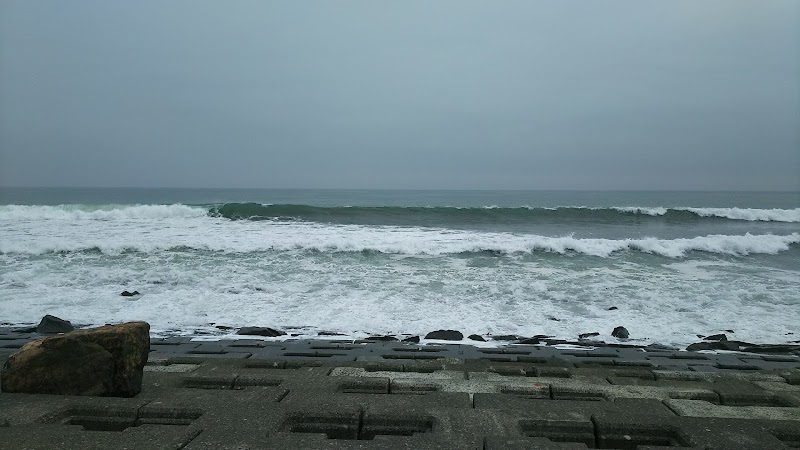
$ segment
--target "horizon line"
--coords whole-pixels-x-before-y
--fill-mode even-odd
[[[215,187],[143,186],[0,186],[0,189],[106,189],[129,190],[157,190],[161,189],[184,190],[279,190],[288,191],[292,190],[301,191],[458,191],[489,192],[510,191],[519,192],[595,192],[599,191],[606,192],[748,192],[779,193],[800,193],[800,188],[796,189],[670,189],[648,188],[641,189],[619,188],[579,188],[575,189],[531,188],[394,188],[342,188],[326,187],[322,188],[274,187]]]

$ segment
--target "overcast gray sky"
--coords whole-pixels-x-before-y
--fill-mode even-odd
[[[629,189],[800,190],[800,4],[797,0],[741,1],[440,1],[49,1],[1,0],[0,5],[0,186],[37,186],[538,189]]]

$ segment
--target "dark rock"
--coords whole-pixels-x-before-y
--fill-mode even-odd
[[[399,340],[395,337],[390,335],[378,335],[376,336],[370,336],[365,339],[365,340],[374,341],[395,341]]]
[[[616,310],[618,310],[618,307],[614,306],[612,306],[608,308],[609,311]]]
[[[418,336],[412,336],[403,339],[402,342],[415,343],[419,343],[420,341],[420,337]]]
[[[555,321],[559,321],[559,322],[562,320],[555,317],[551,316],[550,317],[549,315],[548,320]]]
[[[541,342],[539,338],[534,337],[532,338],[522,339],[517,342],[519,344],[536,345],[541,343]]]
[[[51,315],[45,315],[36,328],[36,331],[41,334],[51,334],[64,333],[72,331],[75,329],[70,322]]]
[[[468,339],[475,341],[485,342],[486,341],[482,336],[474,334],[473,334],[468,336]]]
[[[490,337],[492,340],[505,341],[517,341],[525,338],[517,335],[495,335]]]
[[[599,336],[600,333],[598,332],[589,332],[591,333],[587,333],[579,334],[579,339],[584,339],[590,337]]]
[[[130,292],[126,290],[119,295],[126,297],[129,297],[139,295],[141,294],[137,291]]]
[[[708,336],[704,338],[704,340],[711,341],[727,341],[727,336],[724,334],[717,334],[709,336]]]
[[[26,344],[5,362],[0,381],[4,392],[74,395],[95,395],[129,397],[137,395],[141,390],[143,368],[148,358],[150,345],[149,326],[146,322],[132,322],[123,324],[75,331],[61,335],[34,340]]]
[[[727,333],[735,334],[734,333],[734,331],[729,329],[727,330],[723,330]]]
[[[627,329],[626,328],[621,326],[616,326],[618,327],[615,327],[611,334],[614,338],[615,337],[623,339],[627,339],[629,337],[629,333]]]
[[[234,327],[227,326],[223,325],[215,325],[215,328],[219,329],[224,331],[233,329]]]
[[[705,342],[695,343],[690,345],[685,349],[689,351],[710,350],[726,350],[735,351],[739,350],[739,346],[736,342],[732,341],[703,341]]]
[[[286,333],[282,331],[273,329],[268,327],[243,327],[235,334],[242,335],[252,335],[270,337],[275,337],[279,336],[286,335]]]
[[[460,332],[455,330],[437,330],[427,334],[424,339],[450,340],[455,341],[462,340],[464,335]]]
[[[330,331],[321,331],[317,333],[320,336],[345,336],[345,334],[343,333],[334,332]]]

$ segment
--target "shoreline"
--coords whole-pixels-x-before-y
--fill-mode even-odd
[[[442,335],[423,336],[402,334],[384,335],[369,335],[360,337],[330,332],[313,336],[282,331],[264,327],[256,329],[256,333],[275,332],[271,335],[224,333],[217,334],[176,332],[172,333],[150,332],[151,348],[175,344],[188,351],[191,344],[258,348],[280,346],[290,353],[297,349],[330,345],[335,346],[399,346],[425,348],[451,347],[462,349],[461,354],[465,353],[479,359],[482,354],[497,352],[506,353],[521,348],[543,349],[567,352],[573,351],[594,352],[612,351],[667,352],[690,354],[711,354],[766,355],[780,357],[800,357],[800,343],[758,344],[726,339],[725,334],[709,336],[683,348],[638,339],[618,339],[614,342],[592,339],[562,339],[541,335],[530,337],[511,335],[495,335],[483,340],[477,340],[475,335],[438,339]],[[27,342],[54,335],[36,332],[34,327],[27,328],[0,326],[0,352],[7,357],[2,350],[10,350],[12,354]],[[435,332],[452,332],[455,330],[439,330]],[[79,326],[74,329],[89,328]]]

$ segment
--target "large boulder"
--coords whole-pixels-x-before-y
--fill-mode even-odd
[[[137,395],[141,390],[143,368],[147,361],[149,352],[149,324],[142,322],[132,322],[119,325],[107,325],[99,328],[75,331],[56,336],[39,339],[26,344],[6,361],[0,379],[3,392],[130,397]]]

